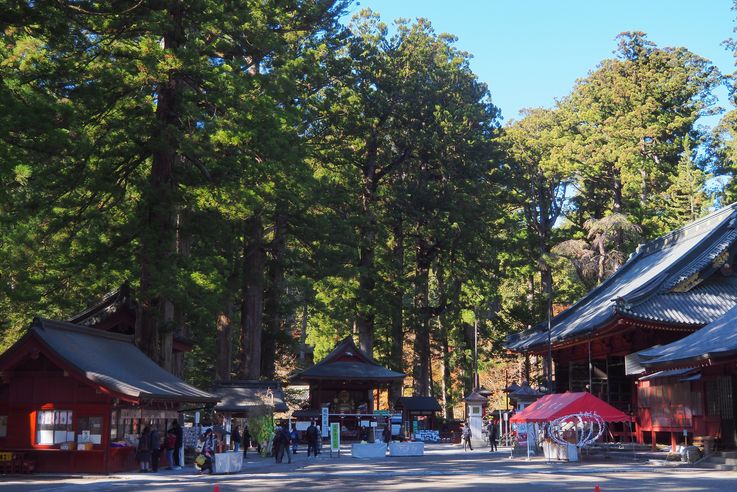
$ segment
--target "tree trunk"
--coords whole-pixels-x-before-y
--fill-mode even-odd
[[[188,216],[188,209],[180,209],[176,216],[176,253],[178,257],[183,258],[189,257],[191,253],[192,241],[192,235],[187,226]],[[174,335],[182,337],[186,339],[190,338],[189,328],[182,306],[174,305]],[[179,377],[183,377],[185,368],[185,358],[183,352],[172,353],[172,365],[171,372]]]
[[[145,210],[143,230],[141,237],[141,259],[140,297],[137,321],[137,341],[144,352],[168,371],[172,369],[173,320],[174,316],[172,303],[163,296],[163,288],[174,283],[175,253],[176,244],[174,218],[176,211],[175,186],[175,175],[174,170],[179,148],[178,135],[179,116],[178,112],[182,88],[179,74],[172,71],[166,80],[161,83],[156,98],[156,132],[153,139],[151,169],[148,179],[148,188],[144,203]],[[170,2],[168,13],[171,21],[169,29],[163,35],[163,47],[168,50],[176,50],[184,40],[182,5],[177,2]]]
[[[613,211],[615,213],[622,213],[622,206],[623,202],[622,193],[622,187],[621,174],[618,169],[614,168],[613,171]]]
[[[282,329],[283,314],[282,309],[282,299],[284,295],[284,264],[286,253],[287,219],[284,213],[277,211],[274,222],[274,236],[270,246],[271,256],[268,268],[269,282],[265,297],[265,329],[263,335],[262,345],[261,376],[271,379],[275,378],[276,360],[276,348]]]
[[[403,372],[404,368],[403,354],[404,354],[403,306],[404,292],[402,281],[404,274],[404,235],[402,219],[399,216],[393,225],[394,240],[395,242],[391,252],[391,261],[393,262],[394,272],[392,286],[392,292],[389,299],[391,322],[390,367],[396,371]]]
[[[305,288],[305,292],[303,302],[303,311],[302,315],[300,336],[299,357],[299,367],[303,369],[306,365],[306,341],[308,321],[308,313],[309,301],[308,288]]]
[[[605,247],[605,241],[604,232],[602,232],[597,242],[598,253],[599,259],[598,258],[597,281],[597,285],[602,283],[606,276],[606,257],[607,253]]]
[[[231,379],[232,363],[231,334],[232,330],[231,323],[234,308],[231,300],[223,310],[218,315],[216,325],[216,362],[215,366],[216,377],[216,381],[228,381]]]
[[[453,418],[453,407],[450,392],[452,385],[452,372],[450,364],[450,350],[448,336],[449,338],[447,327],[440,321],[438,322],[441,323],[440,327],[442,351],[442,367],[443,371],[442,378],[442,405],[444,418],[447,419]]]
[[[263,229],[260,215],[256,214],[246,221],[244,230],[243,297],[241,309],[241,350],[240,371],[242,379],[259,379],[261,375],[261,348],[263,309],[265,254],[263,239]]]
[[[368,355],[373,357],[374,329],[374,322],[375,318],[374,309],[375,269],[375,245],[377,221],[374,210],[374,206],[377,183],[376,173],[378,144],[376,135],[372,135],[367,142],[367,152],[362,171],[362,182],[361,199],[363,218],[359,227],[359,259],[358,263],[359,275],[359,284],[357,296],[357,309],[356,324],[358,329],[360,349]]]
[[[415,330],[413,376],[414,384],[414,393],[418,396],[430,396],[430,355],[429,300],[429,278],[430,260],[427,243],[421,236],[417,242],[414,306],[414,326]]]

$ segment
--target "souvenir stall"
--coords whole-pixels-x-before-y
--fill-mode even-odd
[[[396,411],[401,412],[405,430],[405,436],[418,441],[429,442],[438,442],[440,438],[439,430],[436,427],[435,419],[436,413],[441,410],[441,406],[435,398],[422,396],[412,396],[410,397],[400,397],[395,406]]]
[[[293,416],[302,425],[314,419],[321,430],[322,437],[326,439],[330,423],[339,423],[341,440],[371,443],[377,440],[386,422],[385,412],[388,408],[380,409],[379,401],[386,401],[380,393],[387,392],[393,383],[403,381],[405,375],[382,366],[359,349],[349,336],[341,342],[323,359],[313,366],[290,377],[290,382],[309,385],[309,408],[294,412]]]
[[[216,382],[210,391],[218,397],[221,401],[213,407],[216,413],[222,420],[220,427],[222,431],[222,448],[215,456],[213,473],[231,473],[240,471],[243,463],[243,451],[236,452],[230,450],[235,448],[231,438],[234,427],[238,425],[241,435],[248,422],[248,416],[272,415],[276,412],[288,412],[288,407],[284,401],[284,393],[280,383],[276,381],[236,380]]]
[[[526,444],[529,458],[532,448],[537,447],[539,435],[544,433],[540,445],[546,458],[559,460],[578,461],[578,450],[591,445],[602,437],[609,422],[630,422],[632,418],[587,392],[567,393],[551,394],[544,396],[513,416],[510,420],[513,424],[526,427]]]
[[[65,322],[37,318],[23,337],[1,355],[0,414],[8,423],[0,439],[0,450],[20,454],[26,459],[34,461],[36,470],[46,472],[109,473],[136,469],[135,450],[141,430],[146,425],[156,427],[162,437],[183,404],[213,404],[218,400],[216,396],[193,387],[158,366],[134,345],[131,337]]]

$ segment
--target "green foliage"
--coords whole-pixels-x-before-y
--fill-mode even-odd
[[[268,451],[268,446],[263,445],[266,443],[270,440],[274,432],[274,423],[272,413],[263,413],[265,414],[249,415],[248,422],[250,432],[253,440],[254,440],[262,445],[262,455],[265,456]]]
[[[618,58],[604,60],[596,70],[577,83],[571,95],[560,104],[571,129],[569,158],[576,163],[579,176],[579,192],[575,198],[574,221],[580,227],[588,218],[601,219],[609,211],[624,213],[632,222],[643,227],[646,237],[660,236],[675,224],[660,220],[660,202],[655,197],[666,194],[679,163],[688,143],[701,144],[705,137],[704,131],[696,123],[699,117],[716,113],[715,98],[712,92],[721,81],[720,73],[709,61],[683,48],[658,48],[640,32],[629,32],[618,35]]]

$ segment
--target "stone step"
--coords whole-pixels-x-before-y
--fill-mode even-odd
[[[737,466],[733,465],[723,464],[715,464],[713,468],[717,470],[728,471],[737,471]]]
[[[737,466],[737,458],[728,458],[720,456],[710,456],[706,461],[715,464],[721,464],[733,466]]]
[[[737,458],[737,451],[722,451],[717,454],[724,458]]]

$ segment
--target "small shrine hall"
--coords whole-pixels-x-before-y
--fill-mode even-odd
[[[323,359],[313,366],[294,375],[289,379],[293,384],[309,384],[309,409],[296,411],[293,415],[299,421],[307,421],[320,418],[322,408],[328,408],[329,422],[341,422],[341,437],[348,440],[361,438],[361,427],[371,426],[376,427],[377,417],[380,413],[379,401],[388,401],[386,397],[380,398],[383,391],[387,392],[392,384],[403,381],[405,374],[391,370],[382,366],[358,348],[351,337],[347,337],[341,342]]]

